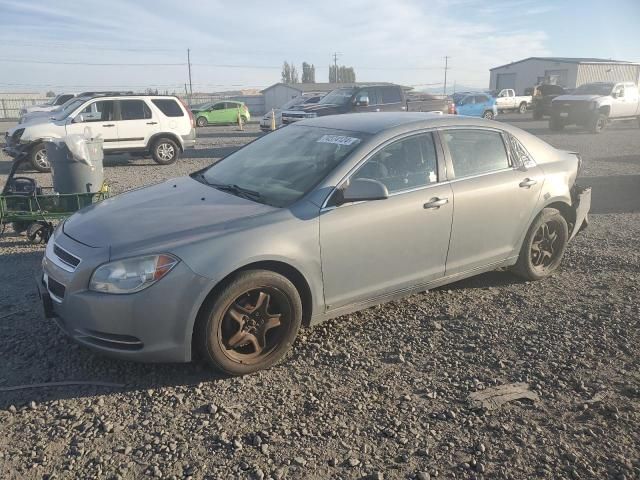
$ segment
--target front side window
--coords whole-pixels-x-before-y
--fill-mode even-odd
[[[244,195],[255,201],[283,208],[294,202],[309,192],[352,152],[369,134],[307,126],[291,125],[285,128],[279,129],[249,144],[215,164],[201,174],[194,174],[195,179],[214,187],[240,196]]]
[[[361,103],[367,101],[369,105],[374,105],[378,103],[376,99],[376,94],[375,89],[364,89],[357,92],[355,99],[355,103]]]
[[[121,120],[132,120],[149,119],[152,117],[150,108],[146,104],[143,100],[120,100],[120,114]]]
[[[348,104],[354,92],[355,88],[343,88],[334,90],[321,99],[319,103],[327,105],[329,104],[334,105],[344,105]]]
[[[364,163],[354,175],[352,179],[371,179],[379,181],[385,185],[390,193],[428,185],[438,182],[436,152],[432,133],[427,133],[409,137],[395,142],[383,148]]]
[[[396,103],[401,103],[402,99],[400,89],[397,87],[388,86],[388,87],[380,87],[382,99],[381,103],[385,104]]]
[[[223,102],[219,102],[221,103],[217,103],[212,106],[211,110],[224,110],[225,108],[225,103]]]
[[[81,114],[84,122],[95,122],[110,121],[114,120],[114,101],[97,101],[90,104],[79,113]]]
[[[486,130],[464,130],[447,130],[443,132],[443,139],[450,152],[455,177],[458,178],[476,175],[504,169],[510,166],[502,135],[498,132]]]

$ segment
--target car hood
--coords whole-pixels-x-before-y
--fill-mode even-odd
[[[247,219],[280,210],[274,207],[261,204],[226,193],[187,177],[182,177],[159,184],[131,191],[92,205],[74,214],[64,223],[63,230],[66,235],[81,243],[93,247],[110,247],[115,250],[129,245],[132,249],[142,246],[183,242],[186,238],[212,234],[215,231],[240,229]]]
[[[307,105],[292,110],[299,110],[303,111],[307,113],[315,113],[320,116],[322,115],[326,115],[340,111],[341,106],[334,104],[313,104]]]
[[[552,100],[553,102],[572,101],[583,101],[587,102],[596,100],[604,96],[598,95],[561,95],[556,97]]]

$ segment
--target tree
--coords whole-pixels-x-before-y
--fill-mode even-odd
[[[315,68],[313,64],[309,64],[303,61],[302,66],[302,83],[315,83]]]
[[[330,66],[329,73],[329,82],[334,83],[356,83],[356,76],[353,67],[340,66],[336,68],[335,66]]]
[[[282,68],[281,75],[281,79],[282,83],[290,84],[299,83],[299,79],[297,70],[293,64],[290,64],[286,61],[285,61]]]
[[[55,97],[55,92],[51,91],[47,91],[49,92],[46,92],[46,97]]]

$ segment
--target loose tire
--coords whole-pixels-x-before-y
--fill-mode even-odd
[[[494,117],[494,115],[492,111],[488,110],[483,113],[483,118],[490,120],[492,120]]]
[[[271,366],[283,358],[294,342],[302,321],[302,306],[300,297],[294,285],[285,277],[274,272],[262,270],[248,270],[237,274],[209,301],[203,307],[194,330],[194,346],[212,367],[226,374],[235,376],[251,373]]]
[[[560,266],[568,241],[568,226],[566,221],[559,211],[553,208],[545,208],[536,218],[530,227],[523,242],[517,263],[513,269],[516,274],[528,280],[539,280],[547,277],[554,273]]]
[[[166,165],[173,164],[179,158],[180,150],[175,141],[169,138],[161,138],[155,141],[151,150],[152,157],[155,162],[162,165]]]
[[[527,105],[526,102],[522,102],[519,106],[518,110],[520,114],[522,114],[526,113],[527,109]]]
[[[552,115],[549,121],[549,129],[553,131],[560,131],[564,129],[564,124],[563,124],[561,119]]]
[[[597,134],[601,133],[606,127],[608,119],[607,115],[600,113],[593,116],[590,120],[588,127],[590,132]]]
[[[202,116],[201,116],[197,118],[196,123],[198,127],[206,127],[208,124],[208,122],[206,118]]]
[[[44,143],[41,142],[33,146],[29,154],[29,158],[31,166],[36,170],[43,173],[50,172],[51,170],[50,164],[47,158],[47,154],[46,149]]]

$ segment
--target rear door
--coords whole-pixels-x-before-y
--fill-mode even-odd
[[[118,122],[116,122],[116,102],[113,100],[97,100],[89,102],[74,118],[70,124],[67,124],[66,129],[67,134],[84,134],[87,128],[93,138],[99,136],[104,140],[103,148],[107,150],[116,148],[118,143]]]
[[[225,102],[225,123],[233,123],[237,122],[239,104],[234,102]]]
[[[517,159],[510,152],[510,135],[494,129],[462,128],[441,130],[440,134],[447,157],[447,174],[451,173],[454,177],[451,183],[455,205],[455,209],[446,272],[447,276],[498,263],[518,254],[521,240],[532,219],[544,179],[542,170],[531,161],[524,165],[523,157],[527,154],[523,146]]]
[[[118,126],[118,148],[130,149],[146,147],[151,136],[160,130],[159,119],[154,117],[152,110],[147,104],[145,100],[139,99],[127,99],[125,100],[118,100],[119,113]]]

